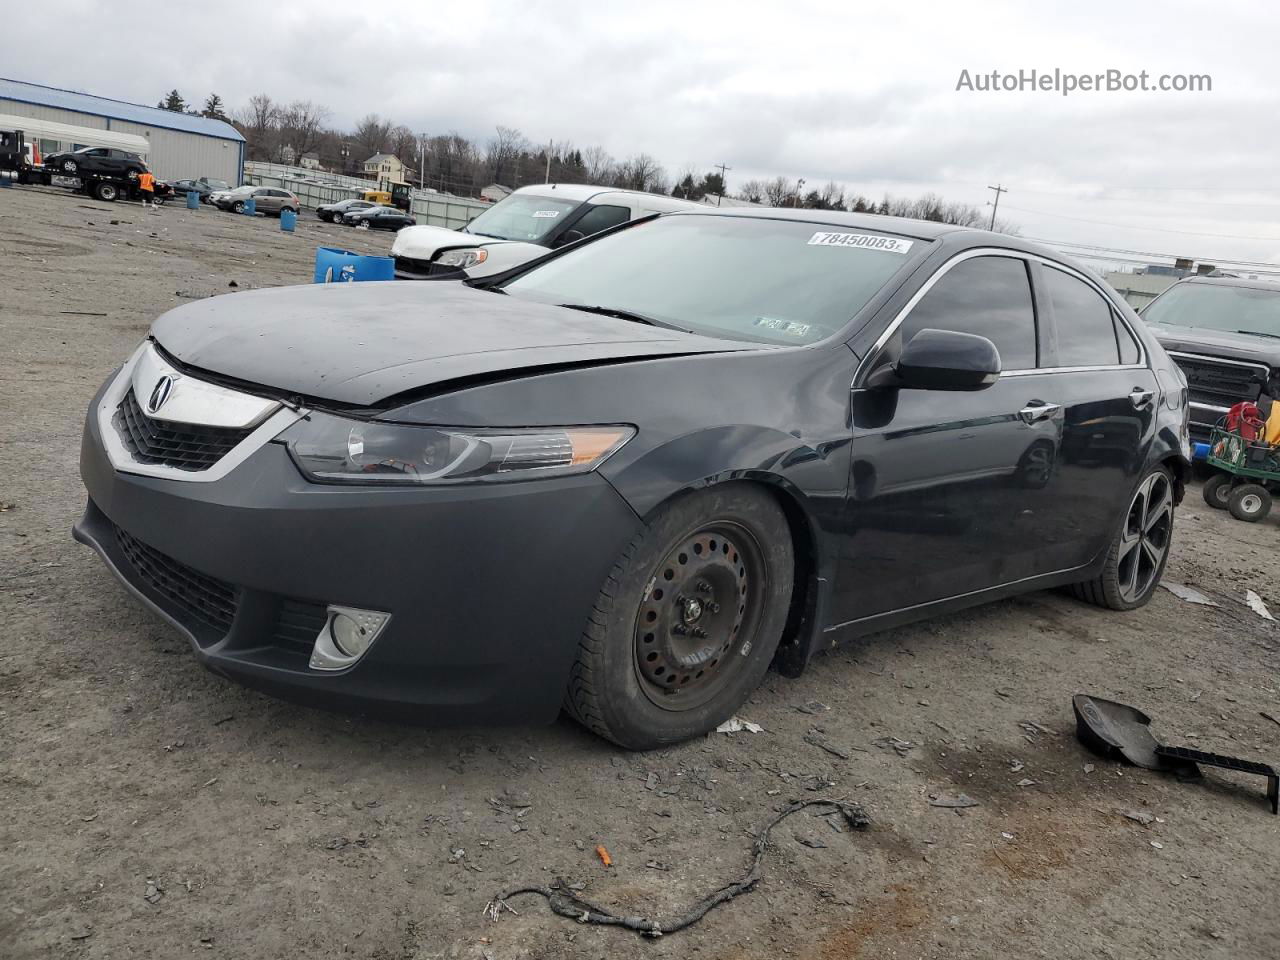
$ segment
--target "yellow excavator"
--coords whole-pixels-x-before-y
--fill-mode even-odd
[[[378,188],[363,190],[360,195],[361,200],[385,206],[391,206],[409,212],[411,201],[410,185],[405,183],[392,183],[383,181]],[[391,189],[382,189],[387,186]]]

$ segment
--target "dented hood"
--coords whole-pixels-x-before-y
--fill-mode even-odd
[[[690,334],[534,302],[452,283],[391,282],[323,284],[277,288],[219,296],[186,304],[162,315],[153,325],[152,336],[168,353],[193,368],[307,397],[371,407],[396,395],[465,381],[527,375],[543,367],[600,364],[654,357],[755,349],[759,346]]]

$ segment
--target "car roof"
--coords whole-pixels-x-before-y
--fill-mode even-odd
[[[1097,279],[1096,274],[1078,264],[1074,259],[1060,251],[1041,244],[1008,234],[952,224],[884,215],[803,208],[747,207],[715,207],[699,204],[696,209],[676,211],[663,216],[712,216],[745,219],[771,219],[805,222],[828,227],[852,228],[877,233],[889,233],[927,241],[946,240],[954,247],[988,246],[1037,255],[1056,262],[1068,265]]]
[[[1221,286],[1240,287],[1263,290],[1274,292],[1280,292],[1280,286],[1275,282],[1269,280],[1226,277],[1195,276],[1180,279],[1177,284],[1187,284]]]
[[[584,203],[604,194],[650,198],[692,208],[700,206],[692,201],[686,201],[666,195],[618,188],[593,185],[555,183],[522,187],[515,191],[510,195],[533,195],[545,197],[555,197]]]

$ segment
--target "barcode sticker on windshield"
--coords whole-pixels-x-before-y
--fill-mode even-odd
[[[912,241],[894,237],[838,232],[818,232],[813,234],[807,244],[812,245],[822,245],[879,250],[906,255],[913,245]]]
[[[532,216],[535,218],[553,218],[558,217],[560,211],[554,210],[540,210],[533,212]]]

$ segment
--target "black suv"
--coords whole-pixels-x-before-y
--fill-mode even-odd
[[[1266,281],[1216,277],[1192,277],[1175,283],[1143,309],[1142,317],[1188,379],[1191,439],[1200,442],[1208,441],[1211,428],[1237,402],[1280,397],[1280,284]]]
[[[86,147],[71,153],[57,154],[46,157],[44,162],[45,168],[66,176],[101,175],[135,179],[141,173],[148,170],[146,164],[138,154],[118,149],[101,147]]]

